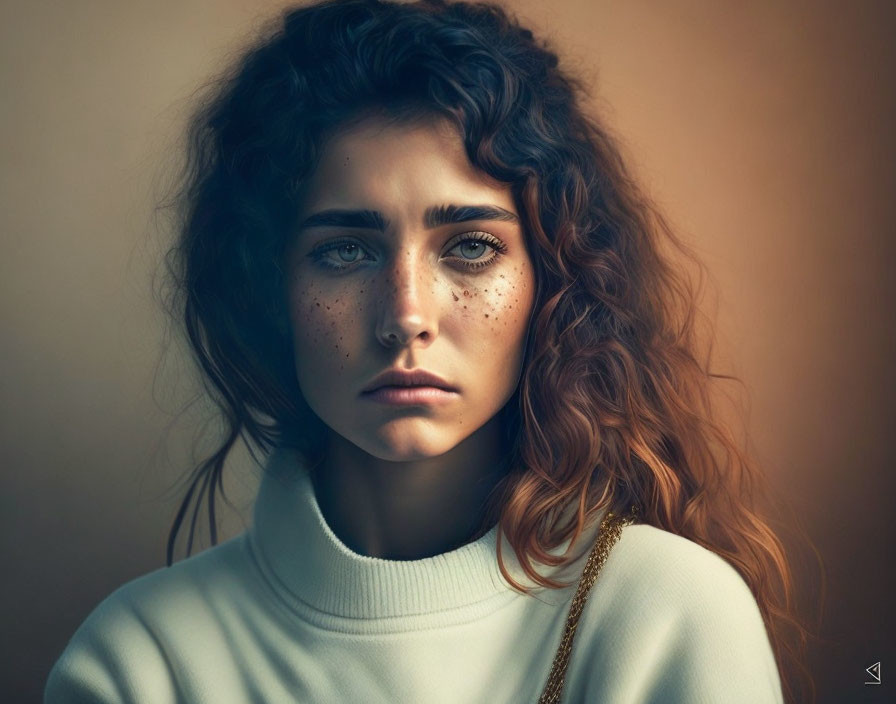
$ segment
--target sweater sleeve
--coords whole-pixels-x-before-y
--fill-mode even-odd
[[[628,526],[608,560],[585,609],[570,664],[567,702],[611,702],[624,704],[778,704],[783,701],[777,666],[758,604],[742,576],[720,556],[688,540],[648,525]]]
[[[140,702],[166,704],[175,702],[177,697],[171,668],[156,638],[137,612],[118,591],[101,603],[77,631],[50,673],[44,692],[44,704],[128,704]]]
[[[759,608],[747,585],[733,568],[724,562],[710,577],[696,579],[678,618],[668,622],[660,638],[665,644],[655,643],[656,652],[665,654],[655,660],[657,668],[645,692],[644,701],[658,704],[675,702],[696,704],[722,702],[733,704],[780,704],[783,700],[776,662]]]

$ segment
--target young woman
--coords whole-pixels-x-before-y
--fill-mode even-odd
[[[681,247],[632,181],[604,127],[581,108],[577,83],[558,68],[557,56],[495,6],[338,0],[288,11],[281,26],[242,59],[194,121],[176,274],[189,342],[226,420],[227,434],[218,452],[198,468],[173,529],[168,553],[189,509],[208,501],[214,541],[214,497],[225,459],[240,437],[268,456],[252,527],[243,535],[124,586],[101,604],[77,633],[50,676],[46,702],[619,702],[779,702],[796,657],[785,641],[791,578],[779,542],[753,507],[756,471],[711,414],[712,375],[697,348],[692,288],[671,252]]]

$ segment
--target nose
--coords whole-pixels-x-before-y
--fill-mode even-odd
[[[421,256],[409,250],[397,255],[386,273],[376,327],[376,336],[379,342],[386,347],[407,346],[428,346],[438,334],[438,307],[433,299],[434,277]]]

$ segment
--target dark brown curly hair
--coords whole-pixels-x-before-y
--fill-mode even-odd
[[[764,618],[789,699],[799,675],[812,688],[804,666],[806,631],[792,611],[793,581],[782,544],[757,510],[763,476],[714,411],[715,385],[727,377],[712,373],[697,323],[698,285],[682,263],[693,259],[632,179],[608,130],[582,107],[583,86],[558,67],[557,55],[497,6],[425,0],[408,4],[367,0],[335,0],[292,10],[221,78],[192,122],[181,204],[180,240],[170,259],[176,309],[209,389],[226,421],[226,434],[217,450],[195,469],[169,536],[168,563],[172,561],[176,537],[192,507],[187,552],[191,550],[200,505],[207,505],[212,542],[216,542],[215,499],[226,458],[240,438],[263,451],[286,444],[313,458],[321,423],[304,403],[294,370],[292,345],[286,322],[283,259],[298,213],[297,199],[332,132],[366,114],[381,113],[400,119],[444,118],[458,128],[471,163],[513,189],[536,270],[537,295],[520,386],[503,412],[509,469],[484,513],[483,527],[498,524],[530,578],[547,587],[563,586],[536,573],[533,563],[560,564],[548,551],[578,534],[602,507],[618,513],[637,505],[641,521],[682,536],[718,554],[735,567],[752,590]],[[513,582],[499,553],[500,570]]]

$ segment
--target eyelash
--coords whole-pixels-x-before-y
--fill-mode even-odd
[[[452,261],[460,262],[461,266],[469,270],[477,270],[492,264],[507,251],[507,246],[500,240],[489,233],[478,231],[473,231],[458,236],[449,241],[447,247],[448,251],[468,242],[480,242],[491,247],[493,255],[483,261],[475,260],[466,260],[462,257],[451,257]],[[368,250],[357,240],[344,238],[327,242],[313,249],[308,255],[314,262],[328,269],[336,271],[345,271],[354,268],[361,260],[339,264],[325,257],[329,252],[338,250],[341,246],[350,245],[359,247],[364,253]]]

